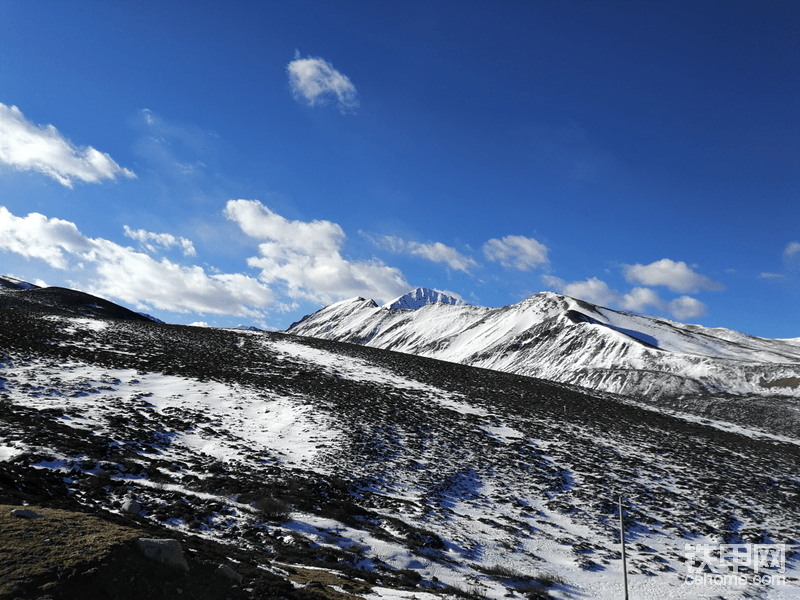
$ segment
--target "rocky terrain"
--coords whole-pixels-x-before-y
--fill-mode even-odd
[[[800,445],[796,436],[770,434],[554,382],[358,345],[276,333],[167,325],[140,318],[100,318],[93,311],[99,300],[84,294],[52,290],[46,303],[24,299],[36,289],[8,289],[0,293],[0,410],[1,598],[145,597],[206,598],[353,596],[368,598],[619,598],[623,590],[617,502],[623,497],[631,598],[794,598],[800,591],[797,545],[800,541]],[[686,544],[786,543],[785,579],[776,585],[687,585]],[[146,562],[134,544],[142,537],[180,540],[189,567],[185,572]],[[11,508],[27,505],[45,518],[25,520],[8,516]]]
[[[434,294],[421,295],[430,299],[428,303],[397,300],[389,305],[379,306],[371,300],[356,298],[332,304],[290,326],[289,333],[381,348],[580,386],[591,390],[618,394],[643,403],[793,436],[800,432],[800,339],[773,340],[755,337],[726,329],[714,329],[613,310],[550,292],[542,292],[512,306],[489,308],[441,302]],[[407,294],[410,300],[420,296],[418,289]]]

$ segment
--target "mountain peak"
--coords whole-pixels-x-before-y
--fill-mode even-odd
[[[418,287],[382,306],[385,308],[392,309],[401,309],[416,310],[428,304],[435,304],[439,303],[453,305],[466,305],[467,303],[460,299],[448,295],[440,291],[422,287]]]

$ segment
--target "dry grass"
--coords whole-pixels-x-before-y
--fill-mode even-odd
[[[25,507],[6,505],[0,505],[0,596],[11,593],[17,582],[56,572],[70,572],[105,556],[115,546],[137,538],[141,534],[133,529],[117,525],[86,514],[34,506]],[[10,510],[24,507],[45,516],[45,518],[29,519],[10,516]]]
[[[779,387],[784,387],[797,388],[800,384],[800,378],[796,377],[791,377],[787,378],[778,379],[772,382],[768,382],[762,378],[760,382],[761,386],[766,388]]]
[[[337,572],[321,569],[311,569],[294,566],[282,565],[276,562],[276,566],[286,569],[290,573],[286,578],[300,585],[306,585],[315,582],[323,586],[312,590],[320,595],[335,600],[351,600],[371,593],[373,585],[359,579],[348,578]],[[346,593],[338,591],[334,587],[346,590]]]

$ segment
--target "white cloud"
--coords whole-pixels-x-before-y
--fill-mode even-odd
[[[522,271],[526,271],[537,266],[549,263],[547,256],[548,248],[535,239],[514,235],[510,235],[499,239],[491,239],[484,244],[483,253],[487,260],[498,262],[506,268],[512,268]]]
[[[794,278],[800,269],[800,242],[794,241],[790,241],[785,247],[782,253],[782,259],[784,267],[782,275],[771,273],[763,273],[758,276],[761,278],[769,277]]]
[[[216,164],[218,156],[223,152],[218,134],[214,132],[189,123],[169,121],[148,109],[139,110],[137,124],[140,134],[133,147],[133,152],[153,169],[159,176],[171,178],[173,185],[202,180],[209,176],[209,163]]]
[[[664,309],[664,303],[655,291],[648,288],[636,287],[629,292],[623,295],[618,301],[619,304],[624,310],[636,312],[644,312],[651,306],[660,309]]]
[[[337,252],[345,240],[345,233],[339,225],[328,221],[315,220],[310,222],[291,221],[275,213],[258,201],[252,200],[229,200],[224,210],[225,216],[239,225],[243,232],[250,237],[261,239],[267,239],[285,249],[308,255],[322,255]]]
[[[124,235],[130,238],[139,241],[148,252],[154,253],[156,249],[151,242],[164,248],[179,246],[185,256],[196,256],[196,251],[192,242],[186,238],[182,237],[176,237],[170,234],[149,232],[143,229],[133,230],[126,225],[124,227]]]
[[[620,297],[619,293],[609,288],[605,282],[595,278],[591,278],[584,281],[580,281],[568,283],[561,279],[553,276],[545,275],[541,277],[544,283],[562,294],[580,299],[603,306],[610,306],[617,303]]]
[[[788,258],[796,254],[800,253],[800,242],[793,241],[786,245],[784,252],[784,256]]]
[[[20,170],[35,170],[47,175],[63,185],[71,188],[75,180],[91,183],[96,183],[104,179],[114,179],[119,175],[129,178],[137,177],[132,171],[121,167],[106,153],[102,153],[92,147],[78,148],[60,134],[53,125],[38,126],[26,120],[21,111],[15,106],[10,107],[0,103],[0,161]]]
[[[359,105],[356,89],[348,77],[338,71],[329,63],[321,58],[299,58],[299,51],[287,66],[290,87],[296,100],[303,101],[311,107],[324,104],[333,98],[342,112],[354,111]]]
[[[97,248],[93,255],[98,277],[88,290],[99,295],[108,295],[143,308],[152,306],[158,309],[184,313],[203,313],[233,315],[256,318],[264,315],[259,309],[275,303],[275,295],[269,288],[255,279],[242,274],[207,274],[201,266],[182,266],[165,259],[157,261],[145,254],[124,248],[106,240],[95,240]]]
[[[676,262],[666,258],[647,265],[624,265],[623,271],[626,281],[634,282],[649,286],[665,286],[672,291],[680,293],[691,292],[697,292],[701,290],[716,291],[724,289],[724,285],[694,271],[684,262]]]
[[[680,321],[706,315],[706,305],[699,301],[688,296],[683,296],[669,302],[662,300],[655,291],[648,288],[637,287],[624,294],[612,289],[603,281],[596,278],[592,278],[582,281],[568,283],[558,277],[543,275],[542,280],[545,285],[564,295],[588,301],[594,304],[611,308],[618,307],[624,310],[641,313],[646,312],[649,307],[668,312],[676,319]]]
[[[281,282],[286,285],[286,292],[290,297],[326,303],[359,295],[386,302],[407,291],[410,287],[399,270],[388,266],[378,260],[366,261],[349,261],[342,257],[340,252],[345,240],[344,232],[339,225],[328,221],[290,221],[272,211],[256,200],[230,200],[225,207],[225,216],[239,225],[243,232],[252,238],[266,240],[259,245],[259,256],[248,258],[248,265],[261,270],[259,279],[266,283]]]
[[[29,258],[36,258],[44,260],[52,267],[66,270],[68,263],[64,253],[77,254],[91,250],[92,245],[79,231],[73,223],[55,218],[50,219],[38,213],[31,213],[25,218],[16,217],[5,208],[0,206],[0,249],[13,252]]]
[[[757,277],[761,279],[776,279],[785,278],[785,275],[779,273],[761,272]]]
[[[667,307],[671,314],[678,320],[683,321],[692,318],[700,317],[706,315],[706,306],[701,302],[688,296],[682,296],[668,303]]]
[[[56,269],[95,269],[87,286],[89,292],[133,304],[140,310],[154,308],[183,313],[206,313],[252,317],[263,317],[262,308],[275,303],[274,293],[265,285],[246,275],[221,273],[209,275],[200,266],[183,266],[164,259],[157,261],[145,254],[101,238],[89,238],[83,235],[73,223],[32,213],[25,217],[15,217],[4,207],[0,207],[0,250],[11,251],[26,257],[42,259]]]
[[[422,243],[404,240],[394,236],[384,236],[376,243],[380,246],[394,252],[410,254],[424,258],[433,262],[446,263],[451,269],[467,272],[472,268],[477,267],[478,263],[472,259],[461,254],[455,249],[440,242],[428,243]]]

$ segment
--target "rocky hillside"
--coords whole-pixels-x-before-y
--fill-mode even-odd
[[[24,308],[30,310],[57,314],[93,317],[101,317],[139,321],[153,321],[153,318],[132,311],[119,305],[99,297],[77,290],[58,287],[41,287],[16,279],[0,276],[0,310]]]
[[[0,598],[145,597],[327,597],[400,598],[619,598],[622,584],[617,501],[624,499],[631,598],[795,598],[800,588],[797,546],[800,541],[800,446],[796,440],[762,434],[710,420],[702,421],[557,383],[357,345],[265,332],[172,326],[148,321],[80,316],[24,303],[0,309],[0,505],[19,507],[26,503],[46,517],[30,521],[2,519],[4,560]],[[786,578],[776,585],[687,586],[686,544],[787,543]],[[142,537],[179,540],[189,570],[145,569],[134,543]],[[50,563],[48,548],[57,543],[67,547],[86,537],[85,560],[73,554],[68,567]]]

